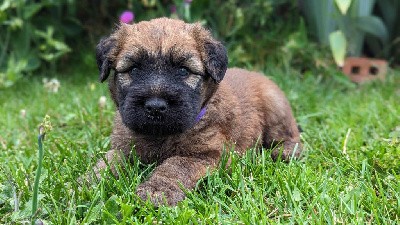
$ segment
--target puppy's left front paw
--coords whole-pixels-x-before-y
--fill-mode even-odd
[[[166,205],[174,206],[185,198],[184,192],[180,189],[178,185],[172,183],[162,179],[157,179],[155,180],[147,181],[139,185],[135,193],[145,202],[148,198],[155,206]]]

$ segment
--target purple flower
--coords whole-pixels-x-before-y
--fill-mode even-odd
[[[171,14],[175,14],[177,12],[177,8],[176,5],[172,5],[171,4],[170,9]]]
[[[135,16],[133,12],[131,11],[124,11],[120,16],[120,20],[122,23],[126,23],[128,24],[132,22],[134,20]]]
[[[192,0],[184,0],[184,2],[188,4],[192,3]]]

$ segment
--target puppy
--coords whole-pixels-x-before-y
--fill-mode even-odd
[[[293,157],[299,157],[301,150],[299,132],[289,104],[282,91],[270,80],[261,74],[240,69],[227,69],[228,59],[225,47],[198,23],[189,24],[179,20],[161,18],[130,25],[122,24],[108,37],[102,39],[95,50],[101,83],[106,80],[112,70],[114,74],[109,80],[109,89],[116,108],[114,127],[111,137],[111,149],[106,155],[106,161],[99,161],[95,168],[97,175],[109,162],[112,171],[116,175],[114,166],[124,158],[130,158],[133,149],[142,162],[147,163],[157,162],[157,166],[149,179],[137,187],[136,193],[144,200],[149,199],[156,205],[162,204],[175,205],[186,197],[179,185],[191,190],[200,178],[206,175],[207,171],[216,167],[221,157],[224,146],[233,147],[240,154],[259,143],[267,149],[279,145],[272,153],[272,158],[288,161]]]

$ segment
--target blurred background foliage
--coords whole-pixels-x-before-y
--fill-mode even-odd
[[[46,0],[42,1],[24,0],[3,0],[0,4],[0,87],[10,86],[23,76],[29,76],[43,72],[61,72],[75,63],[84,63],[91,67],[95,66],[94,48],[100,37],[109,34],[114,26],[119,23],[119,16],[123,11],[130,10],[135,14],[134,22],[165,16],[179,18],[189,22],[199,21],[211,29],[215,36],[226,44],[229,52],[231,66],[242,66],[260,70],[271,65],[298,70],[300,75],[306,73],[323,74],[324,70],[335,68],[328,44],[319,37],[321,29],[328,34],[337,28],[331,24],[340,23],[343,30],[353,29],[354,24],[340,22],[333,10],[338,8],[331,0],[316,1],[324,4],[317,4],[310,0],[144,0],[116,1],[94,0],[83,1],[71,0]],[[383,21],[387,35],[384,41],[373,35],[367,35],[357,45],[361,46],[361,55],[388,59],[392,66],[399,65],[400,45],[400,2],[396,0],[380,0],[373,4],[371,14]]]

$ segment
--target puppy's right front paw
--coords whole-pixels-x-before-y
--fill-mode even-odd
[[[167,205],[174,206],[185,198],[184,192],[176,185],[171,184],[166,182],[152,182],[148,181],[139,185],[136,192],[139,197],[144,201],[148,199],[156,206],[167,204]]]

